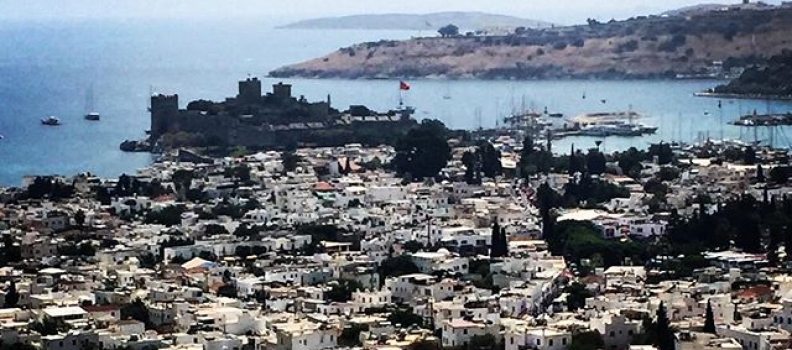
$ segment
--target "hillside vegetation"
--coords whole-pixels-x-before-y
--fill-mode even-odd
[[[780,54],[782,50],[792,48],[792,8],[776,8],[772,10],[748,10],[718,11],[690,17],[656,16],[601,23],[592,20],[586,25],[558,28],[536,29],[521,29],[510,35],[498,36],[468,36],[420,38],[403,41],[385,41],[364,43],[341,49],[326,56],[275,70],[270,75],[277,77],[405,78],[428,77],[503,79],[523,79],[573,77],[627,78],[670,77],[679,74],[703,73],[715,61],[725,61],[727,70],[732,63],[761,60],[761,58]]]
[[[775,56],[769,59],[766,65],[747,68],[740,77],[732,81],[726,85],[719,86],[714,89],[714,93],[725,94],[729,94],[774,97],[788,97],[792,96],[792,51],[784,51],[781,55]]]

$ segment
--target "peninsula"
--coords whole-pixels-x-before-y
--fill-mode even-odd
[[[792,48],[792,6],[784,5],[749,9],[731,8],[688,16],[651,16],[604,23],[593,20],[584,25],[539,29],[520,28],[507,35],[478,35],[474,33],[463,34],[444,31],[442,37],[427,37],[401,41],[385,41],[364,43],[344,48],[323,57],[276,69],[269,74],[273,77],[349,78],[413,78],[420,77],[498,79],[585,78],[631,78],[722,77],[716,69],[731,70],[730,64],[780,54],[783,50]],[[717,62],[726,64],[719,68]]]
[[[551,23],[542,21],[511,16],[478,12],[439,12],[426,14],[369,14],[319,18],[300,21],[280,27],[286,29],[347,29],[370,30],[428,30],[433,31],[438,27],[452,23],[460,28],[473,31],[487,31],[498,29],[523,27],[528,28],[545,28],[553,26]]]
[[[792,55],[792,51],[785,51],[780,55],[771,57],[765,64],[755,65],[748,68],[737,78],[727,84],[718,86],[702,95],[705,96],[709,95],[719,97],[769,99],[792,99]]]

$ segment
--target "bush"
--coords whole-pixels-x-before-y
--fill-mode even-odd
[[[558,50],[565,50],[568,45],[567,43],[563,41],[560,41],[553,44],[553,49]]]
[[[639,48],[639,44],[637,40],[631,40],[626,42],[625,42],[618,45],[614,51],[620,54],[620,53],[633,52],[637,50]]]

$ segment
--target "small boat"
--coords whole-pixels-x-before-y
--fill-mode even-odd
[[[564,115],[561,113],[552,113],[548,115],[550,116],[548,117],[557,118],[562,118]]]
[[[95,121],[100,121],[100,114],[94,111],[94,94],[93,87],[90,87],[86,95],[86,113],[84,116],[84,120]]]
[[[43,119],[41,119],[41,121],[42,125],[53,126],[57,126],[61,124],[60,120],[56,117],[54,116],[50,116],[50,117]]]

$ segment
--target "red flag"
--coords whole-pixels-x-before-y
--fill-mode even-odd
[[[407,91],[411,88],[409,84],[403,81],[400,81],[400,84],[399,89],[402,90]]]

